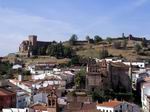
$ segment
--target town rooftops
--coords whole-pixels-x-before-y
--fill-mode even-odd
[[[112,108],[117,106],[123,103],[120,101],[115,100],[111,100],[111,101],[100,103],[97,104],[97,106],[108,107],[112,107]]]
[[[15,93],[11,91],[7,90],[3,88],[0,88],[0,96],[1,96],[14,95]]]

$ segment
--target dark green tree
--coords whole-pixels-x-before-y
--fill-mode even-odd
[[[38,50],[38,55],[46,55],[46,51],[47,47],[45,46],[41,46],[43,47],[39,47]]]
[[[100,37],[101,36],[96,35],[94,37],[94,41],[95,43],[99,43],[100,42],[104,40]]]
[[[90,38],[87,34],[86,39],[88,42],[90,39]]]
[[[74,54],[74,52],[72,48],[71,47],[67,47],[65,46],[60,42],[61,43],[54,44],[50,44],[47,49],[46,52],[48,55],[53,56],[57,58],[72,58],[72,57]]]
[[[77,35],[75,34],[73,34],[69,40],[70,45],[75,45],[75,44],[78,39]]]
[[[75,85],[79,88],[84,89],[85,88],[85,84],[86,70],[84,69],[82,69],[76,74],[75,79]]]
[[[107,37],[106,40],[110,45],[112,42],[112,38],[111,37]]]
[[[135,50],[138,54],[140,52],[142,48],[140,44],[136,44],[134,47]]]
[[[142,40],[141,44],[143,48],[144,47],[147,47],[147,41],[146,40]]]

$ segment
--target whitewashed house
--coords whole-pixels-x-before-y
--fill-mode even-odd
[[[140,109],[137,105],[130,103],[122,101],[113,100],[109,100],[111,101],[100,103],[101,104],[97,103],[96,107],[98,111],[99,110],[102,112],[140,112]]]

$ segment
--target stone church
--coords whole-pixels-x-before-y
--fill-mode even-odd
[[[106,60],[102,60],[101,62],[97,62],[94,60],[90,60],[88,63],[87,67],[86,84],[86,89],[90,91],[101,90],[111,90],[109,89],[116,91],[120,91],[120,90],[124,92],[131,92],[131,88],[130,75],[129,73],[131,73],[129,68],[130,67],[120,62],[106,62]]]

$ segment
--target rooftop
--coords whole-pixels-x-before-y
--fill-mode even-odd
[[[115,107],[123,103],[120,101],[115,100],[111,100],[111,101],[100,103],[97,104],[97,106],[108,107]]]
[[[15,93],[11,91],[7,90],[3,88],[0,88],[0,96],[1,96],[14,95]]]

